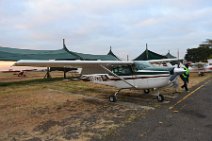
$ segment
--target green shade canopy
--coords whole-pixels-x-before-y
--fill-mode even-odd
[[[96,55],[79,53],[68,50],[65,44],[63,39],[63,47],[62,49],[54,50],[38,50],[22,49],[6,47],[1,47],[0,45],[0,60],[5,61],[9,61],[26,60],[120,60],[112,53],[111,49],[110,52],[106,55]]]
[[[147,60],[162,59],[166,59],[167,57],[156,53],[152,51],[151,51],[146,48],[146,50],[136,58],[134,60],[136,61],[143,60]]]
[[[5,47],[0,47],[0,60],[9,61],[15,61],[23,59],[28,59],[45,60],[53,59],[58,60],[72,60],[79,59],[79,57],[78,57],[73,54],[68,53],[67,51],[63,49],[55,50],[37,50],[21,49]]]
[[[171,54],[170,51],[165,55],[166,57],[171,59],[172,58],[177,58]]]
[[[108,54],[106,55],[97,55],[89,54],[79,53],[68,50],[64,42],[63,43],[63,49],[70,53],[71,54],[75,55],[76,56],[81,60],[119,60],[119,58],[114,55],[111,50],[111,48]],[[112,54],[109,53],[111,52]]]

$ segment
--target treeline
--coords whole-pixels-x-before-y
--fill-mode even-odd
[[[207,62],[208,59],[212,59],[212,41],[211,39],[207,39],[204,43],[199,45],[199,47],[195,48],[187,49],[187,55],[186,53],[185,58],[187,61],[198,62]]]

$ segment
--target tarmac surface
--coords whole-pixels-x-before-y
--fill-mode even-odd
[[[129,124],[124,127],[120,128],[111,135],[106,137],[102,140],[109,141],[107,140],[122,141],[171,141],[169,140],[176,141],[212,141],[212,78],[206,81],[193,88],[187,93],[182,93],[176,100],[164,105],[160,108],[152,111],[147,114],[144,118],[136,120],[135,122]]]

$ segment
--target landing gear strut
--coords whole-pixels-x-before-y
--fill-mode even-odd
[[[109,96],[109,101],[112,102],[116,102],[117,100],[117,96],[120,91],[124,89],[120,89],[113,95]],[[164,100],[164,96],[160,94],[159,90],[157,90],[157,98],[158,102],[163,102]],[[149,92],[151,90],[147,89],[145,90],[144,91],[144,92],[147,91]]]

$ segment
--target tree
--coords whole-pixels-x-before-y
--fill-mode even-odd
[[[212,57],[212,41],[211,39],[207,39],[204,43],[199,45],[199,47],[190,49],[187,49],[187,55],[186,53],[185,58],[187,61],[198,62],[203,61],[201,62],[206,62],[207,60],[208,59]]]

